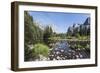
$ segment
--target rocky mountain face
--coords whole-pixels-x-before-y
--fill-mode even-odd
[[[90,35],[90,17],[88,17],[83,24],[73,24],[73,26],[71,26],[68,28],[67,35],[72,36],[76,36],[76,34],[78,34],[82,36],[83,35]]]

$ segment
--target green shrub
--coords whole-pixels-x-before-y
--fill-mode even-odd
[[[37,43],[39,44],[35,44],[33,49],[32,50],[33,54],[38,57],[40,55],[42,55],[46,57],[49,55],[49,47],[43,44]]]

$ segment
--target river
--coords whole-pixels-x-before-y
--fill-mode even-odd
[[[65,40],[57,42],[56,42],[50,51],[49,59],[52,60],[61,60],[74,59],[83,59],[90,58],[90,54],[83,50],[75,50],[77,49],[74,50],[70,48],[69,47],[69,43],[68,45],[67,41],[63,41]]]

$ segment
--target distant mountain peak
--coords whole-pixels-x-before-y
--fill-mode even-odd
[[[88,17],[84,23],[84,25],[90,25],[90,17]]]

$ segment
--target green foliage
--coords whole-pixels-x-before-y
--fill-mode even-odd
[[[29,59],[33,57],[32,50],[27,46],[29,45],[25,45],[24,54],[24,61],[29,61]]]
[[[26,21],[24,21],[25,27],[25,43],[30,44],[34,44],[38,42],[42,42],[43,41],[42,37],[43,39],[43,32],[36,24],[32,17],[32,16],[29,15],[28,12],[25,11],[24,16],[25,16],[24,20]]]
[[[58,36],[56,37],[51,37],[48,39],[53,40],[58,40],[62,38]]]
[[[88,43],[86,46],[86,49],[90,49],[90,45]]]
[[[32,43],[32,37],[33,39],[32,30],[31,32],[32,28],[32,24],[33,24],[32,20],[33,20],[31,16],[30,17],[26,11],[24,14],[24,19],[25,29],[25,33],[24,31],[25,35],[25,41],[27,44]]]
[[[33,54],[38,57],[40,55],[42,55],[46,57],[49,55],[49,47],[43,44],[37,43],[39,44],[35,44],[33,49],[32,50]]]
[[[24,42],[25,46],[24,44],[25,48],[25,61],[29,60],[32,56],[31,57],[31,52],[30,47],[27,46],[32,45],[39,42],[43,42],[43,32],[37,25],[34,20],[32,16],[31,17],[27,11],[25,11],[24,14],[24,22],[25,28],[24,26],[25,30],[24,34],[25,38],[25,44]]]
[[[56,37],[60,37],[62,39],[66,39],[66,33],[60,33],[56,35],[58,36]]]
[[[82,47],[83,49],[83,46],[79,44],[77,44],[77,47],[81,49]]]
[[[52,36],[53,32],[51,27],[49,26],[47,26],[44,31],[43,37],[44,43],[48,45],[50,40],[49,38]]]
[[[76,35],[77,38],[80,38],[80,36],[78,32]]]

